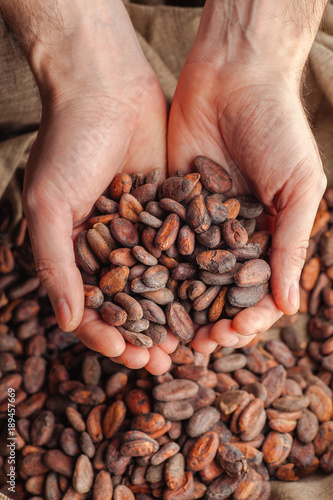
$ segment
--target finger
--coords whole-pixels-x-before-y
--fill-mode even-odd
[[[143,348],[132,345],[133,344],[126,343],[126,347],[123,353],[119,356],[112,359],[115,361],[120,362],[127,367],[131,369],[137,369],[142,368],[149,362],[150,356],[148,350]]]
[[[175,351],[179,343],[178,339],[168,330],[166,340],[158,346],[161,349],[166,353],[169,354]]]
[[[65,206],[63,200],[52,199],[52,205],[49,198],[45,199],[44,194],[34,193],[28,191],[25,197],[24,207],[29,227],[29,231],[35,260],[35,265],[37,273],[48,294],[56,316],[59,327],[66,331],[72,331],[78,327],[82,319],[84,306],[84,298],[82,278],[75,262],[72,237],[73,219],[70,209]]]
[[[319,175],[317,180],[313,179],[301,183],[293,188],[297,194],[287,195],[278,210],[278,214],[275,221],[275,229],[272,241],[270,263],[272,269],[271,286],[275,302],[280,310],[288,315],[296,313],[299,307],[299,282],[300,276],[304,263],[310,234],[319,203],[325,189],[326,183],[323,176]]]
[[[245,346],[249,344],[256,336],[257,335],[250,335],[246,336],[238,335],[238,342],[232,347],[236,348],[240,348]]]
[[[196,334],[192,342],[192,346],[194,350],[202,354],[209,354],[214,351],[218,344],[210,338],[209,333],[213,325],[205,325],[201,327],[197,330]]]
[[[236,332],[244,336],[247,336],[268,330],[283,314],[275,303],[271,294],[267,294],[256,306],[247,308],[239,312],[232,321],[232,326]]]
[[[234,347],[238,343],[239,339],[238,333],[236,331],[232,326],[232,320],[224,319],[214,324],[211,329],[209,333],[209,338],[213,341],[220,345],[230,347]]]
[[[83,318],[81,324],[74,333],[87,347],[108,357],[120,356],[124,351],[126,346],[123,338],[117,329],[105,323],[101,318],[98,312],[91,309],[85,308]]]
[[[170,369],[172,362],[170,356],[165,352],[157,346],[152,346],[154,347],[149,348],[149,352],[150,358],[148,362],[145,366],[146,370],[155,375],[159,375],[164,373]]]
[[[210,338],[218,344],[223,346],[228,347],[238,348],[243,347],[251,342],[257,335],[248,335],[246,336],[238,334],[232,326],[232,320],[223,319],[215,324],[212,328],[209,333]]]

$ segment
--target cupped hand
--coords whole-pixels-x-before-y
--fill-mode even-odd
[[[121,15],[121,33],[108,35],[108,26],[102,28],[102,33],[93,42],[98,45],[102,38],[104,52],[99,52],[94,44],[91,53],[82,44],[82,40],[73,38],[71,52],[79,58],[83,48],[85,52],[81,65],[71,60],[66,62],[74,67],[50,88],[40,85],[42,98],[42,119],[37,139],[33,147],[26,171],[23,198],[25,211],[29,227],[37,272],[50,297],[59,326],[66,331],[73,331],[90,348],[124,363],[132,368],[139,368],[145,365],[154,373],[166,372],[170,365],[170,359],[167,353],[175,349],[177,342],[171,335],[162,346],[146,350],[127,344],[116,328],[104,323],[94,310],[84,310],[83,285],[80,272],[75,263],[72,237],[79,232],[98,198],[105,191],[117,171],[132,172],[138,170],[147,172],[156,167],[166,168],[166,135],[167,107],[163,93],[154,73],[142,54],[126,12]],[[52,77],[57,76],[53,70]]]
[[[193,347],[200,352],[209,353],[219,344],[227,346],[241,347],[249,343],[257,333],[266,331],[282,314],[293,314],[299,309],[299,297],[298,284],[306,253],[309,236],[318,205],[324,191],[326,182],[316,144],[299,97],[299,82],[273,71],[268,72],[259,66],[233,63],[226,68],[205,61],[194,46],[182,71],[171,110],[168,137],[169,173],[182,168],[184,172],[191,169],[194,158],[198,155],[205,155],[224,166],[233,178],[233,187],[228,196],[247,194],[255,196],[263,203],[266,213],[266,229],[274,229],[273,234],[270,261],[272,271],[271,282],[271,292],[254,307],[244,309],[232,320],[222,319],[213,326],[207,325],[199,329],[193,342]]]

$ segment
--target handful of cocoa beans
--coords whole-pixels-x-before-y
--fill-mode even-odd
[[[132,174],[118,173],[109,186],[109,197],[101,196],[95,206],[103,214],[90,219],[88,230],[80,233],[75,246],[76,258],[83,275],[85,294],[85,306],[98,309],[104,321],[118,328],[126,341],[143,348],[162,343],[166,337],[166,325],[179,340],[187,344],[194,338],[193,322],[200,325],[214,322],[223,317],[232,318],[244,308],[253,306],[268,293],[271,271],[267,259],[271,237],[267,231],[256,231],[256,218],[263,212],[263,205],[253,198],[244,196],[233,198],[226,196],[232,187],[232,179],[224,168],[206,157],[198,156],[194,161],[194,173],[165,178],[162,169],[155,169],[145,178],[141,171]]]

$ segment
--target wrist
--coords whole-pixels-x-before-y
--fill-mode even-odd
[[[133,80],[140,81],[140,76],[150,68],[142,53],[129,17],[121,0],[95,0],[91,2],[80,0],[17,0],[15,6],[11,6],[13,0],[3,0],[6,19],[16,34],[33,72],[43,100],[65,99],[68,94],[80,94],[80,88],[87,93],[97,90],[108,95],[109,89],[123,86],[125,77],[129,78],[125,68],[130,67]]]
[[[207,0],[203,12],[194,48],[190,58],[195,61],[207,62],[217,69],[232,71],[239,66],[244,72],[248,68],[264,79],[273,75],[289,78],[299,81],[324,11],[327,0],[301,0],[290,2],[286,0],[262,0],[258,2],[251,0],[240,2],[233,0]]]
[[[44,93],[53,95],[64,95],[68,93],[77,93],[81,87],[87,93],[93,87],[101,88],[110,86],[110,80],[113,76],[115,85],[117,72],[125,62],[125,52],[124,47],[131,43],[131,36],[135,34],[121,0],[96,0],[92,3],[81,0],[58,0],[60,12],[58,14],[61,20],[61,27],[57,26],[53,30],[48,29],[35,40],[28,55],[29,60],[42,96]],[[125,43],[123,32],[127,34],[128,38]]]

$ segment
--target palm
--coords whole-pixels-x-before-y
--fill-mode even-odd
[[[166,104],[159,86],[156,82],[152,92],[142,88],[140,106],[139,110],[130,102],[119,103],[110,97],[91,96],[75,99],[43,118],[38,138],[34,147],[28,166],[26,178],[26,191],[30,190],[38,177],[46,192],[52,191],[53,196],[61,196],[61,201],[67,205],[73,213],[74,224],[88,215],[98,197],[107,187],[118,170],[131,172],[138,169],[148,171],[157,164],[165,166]]]
[[[124,341],[116,329],[104,323],[94,310],[85,310],[82,321],[83,297],[82,281],[74,262],[72,239],[81,230],[97,199],[106,189],[117,171],[121,170],[129,173],[138,170],[147,172],[158,166],[166,169],[166,133],[167,109],[163,93],[156,79],[149,74],[147,80],[135,88],[131,84],[130,93],[123,92],[122,100],[111,93],[107,96],[99,93],[74,98],[44,114],[38,137],[33,149],[27,168],[24,193],[26,213],[30,223],[36,266],[44,283],[50,284],[50,269],[56,260],[61,259],[62,272],[61,290],[71,295],[71,300],[77,313],[76,320],[76,334],[87,346],[108,356],[114,356],[129,367],[136,368],[146,365],[148,369],[156,373],[167,370],[171,361],[166,354],[175,348],[177,341],[170,335],[164,345],[152,348],[148,351],[129,345],[121,355],[117,357],[124,348]],[[54,242],[48,251],[48,261],[44,259],[45,248],[49,241]],[[51,232],[46,234],[45,228]]]
[[[309,218],[303,222],[310,228],[322,190],[322,182],[318,153],[295,89],[256,81],[243,71],[239,73],[235,71],[223,76],[208,64],[193,62],[185,63],[179,82],[170,115],[169,132],[169,163],[171,171],[181,168],[188,169],[196,155],[205,155],[219,162],[229,170],[234,182],[230,195],[252,194],[259,198],[272,218],[267,217],[265,222],[280,224],[280,229],[273,238],[271,265],[273,270],[271,283],[274,300],[271,295],[264,298],[258,306],[241,312],[233,322],[224,320],[210,332],[215,340],[220,336],[216,333],[218,328],[247,335],[266,330],[284,312],[293,312],[283,301],[283,280],[291,271],[285,261],[284,249],[288,247],[287,240],[295,237],[295,229],[283,227],[288,207],[294,206],[294,218]],[[209,328],[205,326],[198,334],[195,344],[198,349],[205,350],[209,349],[207,341]],[[307,241],[303,240],[301,249],[295,250],[295,261],[302,260]],[[299,201],[302,196],[303,201],[314,207],[307,216]],[[248,343],[253,336],[239,338],[238,346]],[[311,191],[309,183],[311,177],[313,184]],[[319,188],[314,194],[316,183]]]

